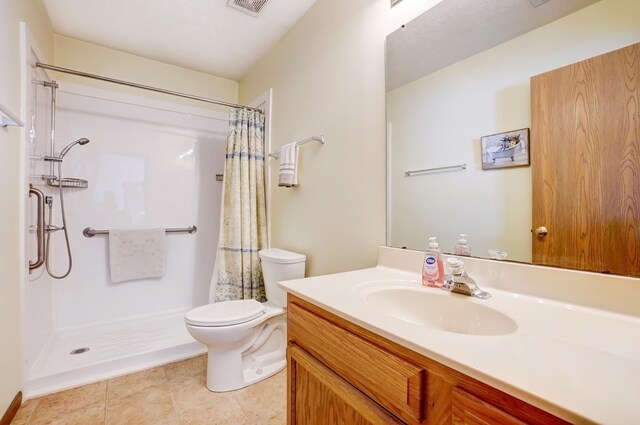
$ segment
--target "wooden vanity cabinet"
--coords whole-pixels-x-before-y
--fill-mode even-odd
[[[290,294],[288,298],[288,425],[316,425],[402,424],[417,425],[435,424],[504,425],[527,424],[566,424],[567,422],[518,399],[386,339]]]

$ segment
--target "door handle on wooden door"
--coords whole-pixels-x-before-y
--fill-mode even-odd
[[[548,234],[548,230],[546,227],[542,226],[539,227],[535,229],[535,233],[538,238],[543,238],[547,236]]]

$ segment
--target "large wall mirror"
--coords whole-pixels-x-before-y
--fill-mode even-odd
[[[536,129],[532,127],[532,77],[623,48],[640,42],[640,0],[444,0],[387,37],[386,75],[388,173],[387,242],[389,246],[426,250],[428,237],[437,236],[443,252],[452,253],[460,234],[467,234],[472,256],[487,258],[506,252],[506,259],[528,263],[535,260],[534,245],[536,240],[532,201],[534,164],[528,165],[531,146],[536,143]],[[590,237],[589,243],[602,245],[609,256],[617,256],[622,249],[640,265],[640,214],[640,189],[632,189],[632,221],[628,226],[631,242],[620,248],[608,246],[608,242]],[[495,147],[500,143],[513,143],[519,141],[514,157],[496,159],[497,167],[485,166],[493,160],[489,154],[507,147]],[[575,206],[589,211],[589,190],[598,191],[599,187],[587,187],[586,194],[568,187],[562,193],[565,198],[585,198]],[[640,188],[640,152],[636,152],[633,166],[627,169],[627,179],[631,175],[631,185]],[[567,263],[563,267],[609,271],[597,265],[580,267]],[[531,128],[531,139],[524,130],[516,140],[508,132]],[[637,104],[634,120],[636,139],[639,129]],[[619,274],[638,275],[640,270],[624,271]],[[609,167],[601,173],[617,173]]]

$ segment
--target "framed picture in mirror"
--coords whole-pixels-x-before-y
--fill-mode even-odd
[[[525,128],[481,137],[482,170],[516,167],[530,166],[529,128]]]

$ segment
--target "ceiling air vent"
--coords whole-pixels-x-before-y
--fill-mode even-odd
[[[533,7],[537,7],[549,1],[550,0],[529,0]]]
[[[258,16],[259,11],[260,12],[267,2],[267,0],[228,0],[227,5],[233,8],[244,12],[252,15],[253,16]]]

